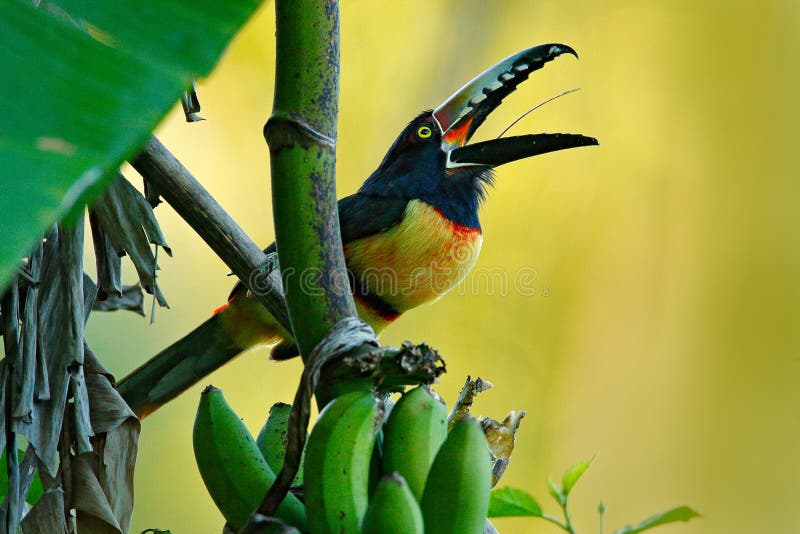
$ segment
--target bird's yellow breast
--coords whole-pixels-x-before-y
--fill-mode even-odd
[[[350,242],[344,248],[348,266],[356,278],[356,286],[379,298],[401,313],[419,305],[435,301],[461,282],[476,262],[482,243],[481,230],[464,227],[450,221],[431,205],[418,200],[413,200],[408,203],[402,220],[394,226],[380,233]]]

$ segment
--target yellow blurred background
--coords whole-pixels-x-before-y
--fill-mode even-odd
[[[678,504],[692,505],[704,518],[660,529],[664,533],[799,533],[800,367],[798,312],[800,150],[794,145],[800,110],[799,32],[800,3],[790,0],[755,2],[518,1],[342,2],[342,54],[338,170],[339,196],[353,192],[378,163],[400,129],[421,110],[434,107],[474,75],[501,58],[533,44],[562,41],[577,49],[582,60],[563,56],[536,73],[487,120],[477,137],[489,138],[533,104],[567,88],[583,90],[543,107],[517,125],[511,134],[563,131],[598,136],[602,146],[545,155],[502,167],[481,217],[485,239],[479,266],[511,273],[535,271],[534,295],[467,288],[399,319],[382,337],[383,343],[398,344],[405,339],[430,342],[445,357],[449,368],[437,389],[451,404],[467,373],[489,379],[496,386],[477,400],[476,413],[501,418],[511,409],[527,409],[510,467],[501,483],[531,490],[550,513],[557,511],[546,490],[546,478],[596,453],[598,457],[573,494],[572,510],[578,533],[597,532],[597,501],[607,501],[606,532]],[[177,107],[161,125],[158,135],[259,244],[273,241],[267,153],[260,131],[271,110],[274,63],[274,6],[265,5],[237,38],[212,76],[198,86],[205,122],[187,125]],[[224,265],[166,204],[156,210],[175,257],[161,257],[160,283],[172,307],[157,311],[155,325],[125,313],[92,315],[87,336],[92,347],[118,378],[197,325],[224,301],[232,282]],[[201,384],[142,423],[133,532],[155,527],[178,533],[220,533],[223,521],[206,492],[196,468],[191,447],[191,429]],[[201,383],[218,385],[254,433],[258,431],[272,402],[291,400],[300,370],[299,361],[271,364],[264,349],[252,350]],[[558,532],[540,519],[497,519],[500,532]]]

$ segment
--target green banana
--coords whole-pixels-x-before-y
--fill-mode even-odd
[[[256,442],[268,465],[275,474],[279,473],[283,466],[287,442],[287,433],[288,421],[291,410],[291,405],[279,402],[273,405],[270,409],[268,418],[257,437]],[[303,471],[304,451],[301,459],[300,468],[293,482],[294,486],[303,484]]]
[[[424,534],[424,524],[420,507],[405,480],[399,473],[395,472],[381,478],[373,495],[365,515],[361,534]]]
[[[260,503],[276,476],[269,467],[251,435],[241,420],[225,400],[221,390],[209,385],[202,393],[193,429],[193,446],[199,470],[210,495],[229,524],[237,530],[243,526]],[[275,515],[280,519],[302,530],[308,529],[304,506],[294,495],[288,494],[279,507]]]
[[[379,421],[380,410],[378,402],[370,392],[356,391],[338,397],[329,403],[320,414],[308,440],[304,470],[305,498],[309,513],[308,520],[313,534],[342,533],[358,533],[368,505],[369,468]]]
[[[382,461],[384,445],[383,441],[384,431],[380,428],[376,434],[375,444],[370,459],[368,481],[368,494],[371,499],[382,477]]]
[[[404,394],[394,407],[384,427],[384,443],[382,463],[384,475],[396,471],[404,477],[410,489],[417,500],[421,499],[430,467],[438,451],[447,437],[447,409],[444,403],[434,398],[426,388],[420,386]]]
[[[470,416],[464,416],[455,423],[447,438],[437,454],[429,473],[421,503],[426,532],[441,534],[482,534],[488,509],[492,478],[490,458],[487,443],[479,422]]]

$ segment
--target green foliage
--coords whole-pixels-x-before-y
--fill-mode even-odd
[[[548,492],[556,502],[563,506],[566,502],[566,497],[556,483],[550,477],[548,480]]]
[[[640,523],[634,526],[627,526],[614,532],[614,534],[635,534],[664,524],[681,521],[688,521],[693,518],[700,517],[700,514],[691,508],[686,506],[680,506],[652,516],[646,519]]]
[[[575,529],[571,521],[569,510],[569,494],[574,487],[593,462],[593,458],[579,462],[566,470],[562,478],[562,487],[558,486],[552,479],[548,479],[548,491],[561,509],[564,517],[563,521],[554,516],[544,513],[539,504],[533,496],[521,489],[507,487],[496,489],[492,492],[488,517],[524,516],[539,517],[556,525],[569,534],[576,534]],[[659,526],[670,523],[689,520],[700,516],[696,511],[686,506],[680,506],[655,515],[634,526],[627,526],[613,532],[613,534],[635,534]],[[607,507],[602,499],[597,507],[600,524],[600,532],[603,532],[604,517]]]
[[[132,3],[55,0],[35,8],[23,1],[0,2],[0,62],[3,66],[4,83],[0,85],[0,167],[3,171],[0,205],[0,287],[5,285],[27,246],[50,225],[61,218],[81,216],[83,206],[102,191],[124,159],[130,157],[195,77],[207,75],[234,34],[258,6],[259,0],[235,0],[221,3],[210,0],[176,1],[142,0]]]
[[[524,516],[529,516],[540,517],[542,513],[541,507],[534,497],[523,490],[510,487],[502,487],[494,490],[491,495],[488,517],[492,518],[497,517]]]
[[[591,459],[578,462],[568,469],[565,472],[562,478],[562,483],[561,492],[565,497],[568,496],[571,490],[577,482],[590,466],[594,459],[594,456]]]

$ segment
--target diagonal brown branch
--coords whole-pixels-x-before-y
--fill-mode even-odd
[[[268,258],[265,254],[192,175],[155,137],[151,137],[144,145],[141,153],[132,162],[133,166],[198,234],[226,264],[237,277],[252,291],[254,281],[261,284],[253,294],[287,330],[291,330],[284,300],[279,289],[268,280],[255,279]]]
[[[180,162],[155,137],[151,137],[144,146],[142,152],[132,162],[137,171],[143,176],[149,188],[162,196],[191,226],[285,328],[291,331],[286,305],[281,290],[263,270],[269,258],[246,234]],[[227,362],[229,358],[224,355],[213,361],[206,357],[201,365],[192,365],[192,358],[198,359],[200,355],[171,354],[166,357],[153,357],[119,382],[119,392],[134,411],[141,416],[145,415],[144,410],[152,411],[174,398],[202,378]],[[158,392],[152,391],[157,384]]]

